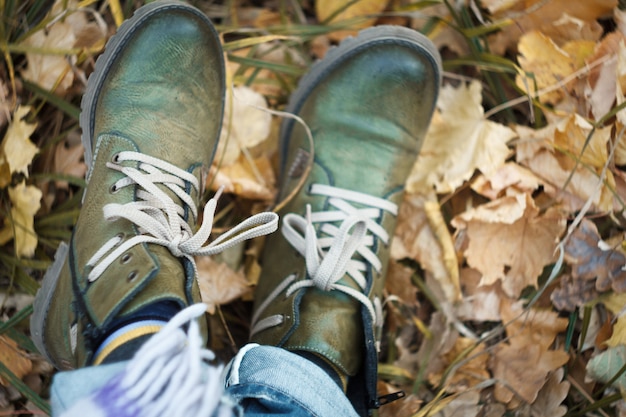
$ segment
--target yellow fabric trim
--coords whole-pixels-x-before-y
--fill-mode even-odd
[[[154,325],[146,325],[128,331],[116,338],[103,348],[93,362],[94,366],[101,364],[105,360],[107,356],[120,346],[136,338],[147,335],[156,333],[161,330],[162,326]]]

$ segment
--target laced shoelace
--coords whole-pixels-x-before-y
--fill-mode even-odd
[[[134,246],[143,243],[147,243],[165,246],[175,257],[187,257],[196,268],[194,256],[211,255],[216,254],[243,241],[271,233],[278,228],[278,215],[271,212],[260,213],[250,217],[209,244],[205,245],[212,230],[213,220],[221,189],[205,205],[202,224],[195,234],[184,217],[186,206],[195,222],[198,217],[197,209],[189,190],[199,192],[200,186],[195,176],[188,172],[160,159],[136,152],[124,151],[115,155],[112,162],[108,162],[105,166],[126,175],[111,186],[111,192],[117,192],[127,186],[137,186],[136,201],[123,204],[112,203],[103,206],[104,219],[111,221],[123,218],[137,226],[139,233],[124,242],[124,236],[118,235],[108,240],[89,260],[86,265],[91,269],[87,277],[90,282],[97,280],[112,263]],[[180,199],[180,203],[175,201],[159,185],[164,186]],[[126,161],[139,162],[138,168],[121,165]]]
[[[386,246],[389,241],[389,234],[377,221],[384,211],[396,216],[398,210],[397,205],[387,200],[362,193],[321,184],[312,184],[309,194],[329,197],[328,203],[334,210],[311,212],[311,207],[307,206],[306,218],[291,212],[284,216],[281,231],[286,239],[305,259],[308,278],[296,282],[296,274],[289,275],[275,288],[258,308],[252,319],[252,334],[280,324],[284,321],[283,315],[275,315],[259,320],[265,309],[284,291],[287,298],[299,289],[314,287],[324,291],[341,291],[365,306],[376,328],[382,325],[382,304],[376,296],[372,302],[365,294],[367,287],[367,280],[365,274],[369,265],[379,273],[383,266],[373,250],[376,237]],[[339,281],[346,274],[356,283],[360,291]],[[320,224],[318,237],[314,227],[316,223]],[[352,259],[356,254],[362,259]],[[355,207],[352,202],[364,207]],[[336,227],[337,222],[341,222],[340,226]]]
[[[186,308],[173,317],[165,326],[142,346],[121,372],[111,379],[101,388],[97,390],[88,398],[83,399],[62,415],[66,417],[84,416],[91,403],[95,403],[101,411],[98,415],[131,415],[140,417],[177,416],[205,416],[226,417],[234,416],[232,405],[223,402],[222,365],[214,366],[209,363],[215,359],[215,353],[205,348],[197,320],[206,310],[207,305],[200,303]]]

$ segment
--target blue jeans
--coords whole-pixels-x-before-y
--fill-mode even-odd
[[[344,393],[326,372],[313,363],[300,356],[277,347],[250,344],[245,346],[224,370],[221,384],[224,388],[222,402],[233,404],[235,415],[246,416],[317,416],[322,417],[337,416],[356,417],[357,414]],[[113,364],[82,368],[77,370],[58,373],[54,379],[51,390],[52,416],[59,416],[103,386],[118,375],[125,369],[127,361]],[[215,374],[209,374],[210,365],[203,363],[203,370],[214,379]],[[84,407],[80,414],[85,415],[85,411]]]

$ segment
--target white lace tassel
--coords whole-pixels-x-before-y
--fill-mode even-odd
[[[195,304],[178,313],[163,329],[144,344],[127,366],[120,384],[122,388],[127,387],[125,398],[134,407],[140,408],[138,415],[142,417],[173,416],[188,416],[193,415],[212,416],[219,408],[223,390],[220,380],[223,367],[209,365],[204,361],[214,359],[215,355],[204,347],[197,320],[206,310],[206,304]],[[186,332],[181,327],[188,323],[188,328]],[[225,415],[232,415],[231,411]]]

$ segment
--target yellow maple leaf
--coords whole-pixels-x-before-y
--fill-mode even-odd
[[[464,252],[469,266],[482,273],[481,285],[488,285],[500,280],[505,293],[511,297],[517,298],[526,286],[537,286],[537,279],[546,265],[554,261],[554,251],[559,238],[565,227],[565,217],[552,209],[540,214],[530,194],[522,194],[514,196],[505,197],[467,211],[455,217],[451,223],[457,230],[457,237],[462,230],[469,242]]]
[[[581,41],[572,41],[561,48],[549,37],[538,31],[531,31],[520,38],[518,48],[520,55],[518,60],[522,68],[529,76],[518,75],[515,80],[519,88],[534,96],[537,90],[562,85],[562,87],[540,95],[538,98],[540,102],[555,104],[562,100],[565,94],[564,90],[572,85],[573,80],[568,83],[563,83],[563,79],[570,75],[578,68],[584,64],[584,58],[593,52],[593,42]]]
[[[516,136],[514,131],[503,125],[485,119],[482,103],[481,85],[477,80],[457,88],[447,85],[442,88],[437,104],[437,108],[419,156],[407,181],[407,191],[414,193],[423,193],[433,188],[440,193],[452,192],[472,176],[477,169],[486,174],[490,174],[502,166],[510,153],[507,142]]]
[[[28,167],[31,163],[33,158],[40,150],[30,141],[30,137],[36,128],[37,124],[30,124],[23,120],[26,115],[30,112],[31,108],[27,106],[20,106],[14,112],[13,119],[8,128],[0,147],[0,167],[5,167],[0,171],[4,174],[0,180],[0,186],[6,186],[10,181],[10,176],[14,173],[21,173],[28,177]]]
[[[329,38],[336,41],[341,40],[348,36],[353,36],[361,29],[371,26],[375,23],[376,18],[368,18],[371,16],[382,12],[386,7],[388,1],[382,0],[361,0],[357,1],[345,0],[317,0],[315,3],[315,9],[318,20],[323,22],[332,17],[331,24],[346,21],[348,22],[350,29],[346,30],[337,31],[329,33]],[[350,19],[357,19],[351,23]]]
[[[11,203],[11,217],[5,218],[5,226],[0,232],[0,244],[3,244],[14,238],[15,239],[16,253],[18,257],[32,257],[37,245],[38,239],[34,229],[34,216],[40,208],[42,193],[37,187],[30,185],[26,186],[24,181],[16,186],[9,189],[9,196]]]

